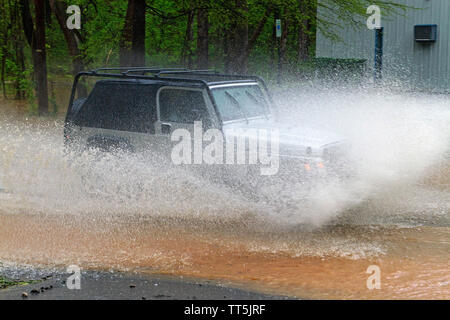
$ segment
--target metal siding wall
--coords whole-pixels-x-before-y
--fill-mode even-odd
[[[417,86],[424,87],[429,90],[450,91],[450,0],[398,0],[397,2],[420,9],[409,9],[404,15],[382,16],[382,24],[384,28],[384,72],[386,77],[406,81]],[[374,31],[366,29],[365,20],[358,29],[346,28],[337,32],[342,41],[338,42],[332,41],[324,36],[319,30],[317,34],[317,40],[316,57],[345,58],[360,58],[367,59],[369,68],[373,66],[374,52]],[[436,43],[430,44],[423,44],[414,42],[414,28],[415,24],[438,24],[438,39]]]

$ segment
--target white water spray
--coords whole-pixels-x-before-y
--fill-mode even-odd
[[[450,106],[447,96],[421,94],[391,93],[384,91],[321,90],[309,88],[285,94],[279,105],[282,125],[308,126],[337,132],[344,136],[352,146],[349,156],[354,166],[355,176],[347,182],[329,181],[303,190],[302,183],[271,190],[273,198],[278,200],[281,194],[286,195],[292,205],[287,209],[276,208],[267,203],[259,203],[243,198],[238,191],[220,185],[216,185],[185,170],[171,167],[152,159],[151,151],[145,155],[104,155],[98,162],[96,154],[84,154],[74,160],[69,160],[63,153],[62,125],[60,121],[28,122],[0,119],[1,174],[0,181],[10,194],[3,194],[0,210],[7,212],[39,212],[52,213],[133,215],[168,216],[182,219],[192,217],[225,220],[239,218],[249,214],[271,222],[279,222],[285,225],[309,224],[320,226],[340,217],[342,213],[366,202],[380,200],[418,182],[434,167],[447,161],[450,138]]]

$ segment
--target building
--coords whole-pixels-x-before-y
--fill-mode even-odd
[[[397,2],[414,8],[409,8],[399,14],[381,13],[381,25],[383,29],[383,78],[397,81],[403,85],[410,85],[417,89],[440,92],[450,92],[450,0],[397,0]],[[375,55],[375,30],[369,30],[364,20],[356,27],[348,27],[335,31],[340,39],[339,41],[334,41],[317,31],[316,57],[321,58],[350,59],[365,59],[368,69],[373,70]],[[426,32],[437,30],[436,39],[425,39],[424,36],[434,36]],[[332,21],[338,23],[343,23],[338,21]]]

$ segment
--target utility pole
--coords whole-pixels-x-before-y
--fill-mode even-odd
[[[375,29],[375,51],[374,72],[374,82],[375,84],[379,84],[382,79],[382,75],[383,53],[383,27],[382,27]]]
[[[282,33],[281,24],[280,13],[278,9],[276,13],[275,27],[276,29],[277,49],[278,53],[277,81],[278,84],[281,84],[282,72],[281,50],[281,37]]]
[[[48,111],[48,99],[47,76],[46,51],[45,44],[45,0],[34,0],[35,8],[36,31],[35,46],[32,47],[34,58],[34,69],[38,102],[38,111],[39,115],[45,115]]]

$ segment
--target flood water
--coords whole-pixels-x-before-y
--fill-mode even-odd
[[[8,101],[1,101],[2,115],[0,122],[0,188],[5,189],[0,194],[0,264],[60,267],[76,264],[84,268],[162,274],[215,280],[244,288],[305,298],[360,299],[450,298],[450,102],[447,96],[364,91],[300,88],[283,95],[279,104],[281,121],[285,126],[306,124],[342,134],[351,143],[357,176],[346,183],[331,182],[303,190],[301,185],[286,186],[281,190],[274,190],[274,197],[286,196],[297,205],[285,209],[248,200],[235,190],[211,183],[183,170],[173,169],[152,160],[149,155],[128,155],[105,157],[98,162],[88,155],[70,161],[62,154],[62,121],[58,118],[34,119]],[[368,290],[366,268],[377,265],[381,272],[381,289]]]

